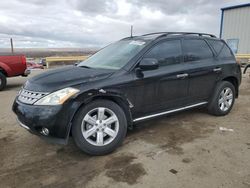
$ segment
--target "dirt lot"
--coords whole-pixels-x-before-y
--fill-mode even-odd
[[[240,90],[240,95],[231,113],[224,117],[215,117],[207,114],[204,109],[197,109],[176,114],[138,125],[133,131],[129,131],[128,135],[122,147],[112,154],[101,157],[94,157],[88,156],[78,150],[71,141],[68,146],[52,145],[31,134],[19,126],[16,122],[15,116],[11,110],[11,106],[15,96],[26,78],[13,78],[8,80],[9,84],[6,90],[0,93],[0,187],[67,187],[146,187],[188,187],[192,188],[199,187],[223,187],[242,188],[250,187],[250,77],[245,75]],[[232,128],[233,132],[219,130],[219,127]]]

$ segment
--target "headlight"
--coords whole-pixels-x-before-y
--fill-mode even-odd
[[[79,90],[74,88],[68,87],[70,88],[65,88],[52,93],[42,98],[41,99],[34,103],[34,105],[58,105],[62,104],[68,99],[72,96],[79,92]]]

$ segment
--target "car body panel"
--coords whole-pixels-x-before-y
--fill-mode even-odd
[[[102,69],[102,70],[83,68],[72,66],[67,66],[67,67],[51,70],[33,77],[26,82],[24,86],[24,88],[32,91],[35,87],[35,91],[40,92],[52,92],[69,86],[83,84],[88,82],[92,82],[97,80],[106,78],[112,74],[113,72],[112,70],[108,70]]]
[[[1,69],[5,72],[7,77],[10,77],[24,75],[26,68],[27,70],[26,59],[24,55],[6,55],[2,56],[1,54],[0,59],[0,69]]]

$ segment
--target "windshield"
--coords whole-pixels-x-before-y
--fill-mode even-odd
[[[146,44],[146,42],[141,40],[123,40],[119,41],[109,45],[96,53],[78,65],[80,67],[98,68],[109,69],[113,69],[117,70],[121,68],[127,64],[139,51],[143,49],[143,48]]]

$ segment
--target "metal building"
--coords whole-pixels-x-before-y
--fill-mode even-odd
[[[220,37],[224,39],[235,53],[238,54],[249,54],[250,56],[250,3],[246,4],[245,4],[227,7],[221,8],[221,18],[220,33]]]

